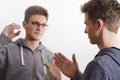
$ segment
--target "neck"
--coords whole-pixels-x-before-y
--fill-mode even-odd
[[[110,31],[104,33],[103,31],[103,35],[102,33],[101,38],[99,42],[100,42],[98,45],[99,48],[101,49],[105,48],[114,47],[120,48],[120,44],[118,38],[117,39],[117,34],[113,33],[115,32],[108,32]],[[105,35],[104,36],[104,34],[105,34]]]
[[[29,40],[25,38],[24,40],[28,47],[32,49],[33,51],[39,46],[39,42],[41,41]]]

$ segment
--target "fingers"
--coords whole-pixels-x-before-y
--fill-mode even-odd
[[[16,36],[20,34],[21,31],[19,31],[15,33],[16,35]]]
[[[61,80],[61,76],[60,71],[57,67],[57,65],[56,67],[54,63],[56,63],[54,61],[56,60],[52,59],[52,61],[50,65],[44,64],[46,67],[50,76],[50,80]]]
[[[20,30],[19,29],[21,28],[20,25],[18,25],[14,23],[10,24],[6,26],[5,27],[3,31],[2,32],[5,36],[11,39],[12,39],[20,34]],[[17,30],[16,32],[14,31]]]
[[[60,71],[58,67],[56,65],[51,63],[50,65],[44,64],[44,65],[47,69],[49,73],[55,72],[60,73]],[[54,63],[54,61],[52,62]]]
[[[7,27],[11,29],[20,29],[21,28],[20,25],[16,24],[17,23],[13,23],[11,24],[5,27]]]
[[[50,65],[44,63],[43,65],[44,65],[48,70],[51,66],[52,68],[56,67],[55,62],[55,60],[53,58]],[[55,67],[53,67],[53,66],[54,66]]]
[[[62,53],[58,52],[59,53],[55,53],[54,57],[55,61],[55,64],[60,68],[58,69],[62,69],[64,66],[63,65],[67,64],[65,63],[69,61]]]
[[[64,63],[65,59],[66,61],[67,59],[63,54],[59,52],[58,54]]]
[[[76,58],[74,53],[72,56],[73,63],[77,63]]]
[[[59,55],[57,54],[55,54],[55,58],[58,63],[61,64],[63,63],[63,61]]]
[[[10,32],[14,32],[15,29],[19,30],[21,28],[20,25],[18,25],[14,23],[13,23],[11,24],[10,24],[6,26],[5,27],[3,31],[4,34],[9,34]],[[18,31],[17,30],[17,32],[18,32]]]
[[[52,63],[50,64],[55,66],[55,60],[56,59],[52,58],[51,62]]]
[[[4,31],[13,31],[13,33],[15,29],[18,30],[21,28],[20,25],[18,25],[14,23],[13,23],[11,24],[10,24],[6,26],[5,25]]]
[[[63,58],[61,53],[55,53],[54,58],[56,62],[55,62],[57,66],[62,67],[62,65],[64,62],[64,58]]]
[[[46,64],[43,65],[48,69],[49,69],[49,66]]]

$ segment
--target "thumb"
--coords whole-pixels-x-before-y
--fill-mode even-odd
[[[19,35],[21,31],[19,31],[15,33],[15,36],[18,36]]]
[[[76,58],[74,53],[72,56],[73,63],[77,63]]]
[[[49,69],[49,66],[46,64],[43,65],[48,69]]]

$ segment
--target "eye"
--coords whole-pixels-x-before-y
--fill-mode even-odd
[[[37,22],[30,22],[34,25],[39,25],[39,23]]]
[[[45,24],[41,24],[41,26],[48,26]]]
[[[49,26],[45,23],[40,23],[36,21],[29,21],[32,25],[33,26],[37,27],[40,26],[46,28],[44,27],[48,27]]]

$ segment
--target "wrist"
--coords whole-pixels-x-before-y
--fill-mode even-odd
[[[12,38],[8,37],[8,35],[6,33],[2,32],[1,35],[5,38],[9,40],[12,40]]]
[[[10,34],[8,34],[3,31],[2,34],[7,38],[12,40],[12,38],[8,35]]]
[[[80,72],[79,72],[75,75],[73,75],[75,76],[69,79],[71,80],[77,80],[80,76],[81,78],[82,73]]]

